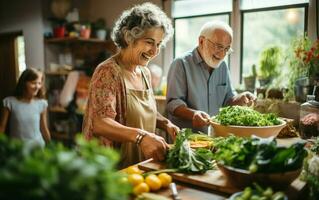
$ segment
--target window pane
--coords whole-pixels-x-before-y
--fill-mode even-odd
[[[181,17],[210,14],[215,13],[220,13],[231,12],[232,10],[232,0],[223,0],[223,3],[220,3],[220,0],[183,0],[181,1],[174,1],[173,4],[173,16],[174,18]]]
[[[227,23],[229,23],[229,15],[214,15],[216,16],[195,17],[189,18],[175,19],[175,49],[174,47],[175,53],[175,57],[179,56],[185,52],[193,49],[198,44],[198,40],[199,32],[201,28],[206,22],[214,20],[218,20],[223,21]]]
[[[19,70],[19,76],[20,76],[22,72],[26,69],[25,56],[25,45],[24,36],[19,36],[17,39],[18,52],[18,56]]]
[[[307,3],[309,3],[309,0],[241,0],[240,5],[241,10],[245,10],[261,8],[266,8],[279,6],[292,5]]]
[[[242,75],[247,75],[251,73],[251,65],[256,64],[258,69],[259,63],[259,55],[264,48],[272,45],[276,45],[280,46],[283,50],[287,49],[290,44],[291,40],[298,35],[303,34],[304,30],[304,24],[305,8],[294,8],[290,9],[273,10],[269,11],[255,12],[244,13],[243,40],[243,48]]]

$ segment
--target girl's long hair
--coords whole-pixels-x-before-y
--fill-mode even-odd
[[[42,87],[39,90],[36,96],[37,98],[41,98],[41,99],[45,97],[44,84],[44,78],[43,73],[39,70],[35,68],[27,68],[21,75],[18,81],[17,85],[15,89],[14,96],[19,99],[21,99],[24,95],[26,90],[26,86],[27,82],[36,80],[36,79],[42,75]]]

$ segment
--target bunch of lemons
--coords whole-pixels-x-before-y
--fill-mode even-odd
[[[127,180],[133,187],[133,193],[136,195],[143,194],[141,193],[152,191],[156,191],[162,188],[167,188],[172,181],[172,177],[169,174],[165,173],[161,173],[157,175],[155,174],[150,174],[144,177],[143,175],[143,171],[140,170],[137,165],[133,165],[123,170],[123,172],[127,174]]]

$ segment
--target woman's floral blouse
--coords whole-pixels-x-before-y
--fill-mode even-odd
[[[122,124],[125,125],[126,103],[126,94],[125,89],[124,80],[122,76],[121,69],[116,63],[114,59],[111,57],[99,65],[96,69],[92,77],[89,90],[89,96],[83,123],[83,130],[86,139],[91,139],[92,137],[96,137],[93,131],[93,119],[96,117],[100,117],[102,118],[109,117]],[[108,146],[115,146],[116,144],[110,140],[99,135],[99,139],[102,144]]]

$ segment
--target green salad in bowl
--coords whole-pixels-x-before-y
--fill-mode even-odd
[[[283,127],[284,128],[286,126],[286,122],[278,117],[272,113],[263,114],[248,107],[238,106],[231,106],[225,107],[220,109],[219,114],[211,118],[211,124],[213,128],[213,132],[215,136],[227,136],[230,134],[232,134],[243,137],[250,137],[251,135],[255,135],[260,137],[264,137],[277,136]]]

